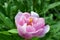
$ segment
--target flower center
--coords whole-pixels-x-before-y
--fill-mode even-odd
[[[32,23],[32,18],[31,19],[30,17],[29,22]]]
[[[28,25],[32,25],[32,23],[33,19],[31,18],[30,18],[27,24]]]

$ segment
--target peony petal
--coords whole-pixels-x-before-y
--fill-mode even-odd
[[[26,32],[26,24],[25,24],[21,27],[22,26],[18,27],[17,28],[19,35],[25,34]]]
[[[32,26],[28,25],[26,29],[27,32],[35,32],[35,28]]]
[[[30,16],[30,14],[26,12],[23,14],[26,18],[29,18]]]
[[[27,26],[26,22],[22,27],[17,27],[19,35],[25,38],[29,38],[27,39],[32,38],[32,34],[29,34],[26,30]]]
[[[16,16],[15,15],[15,20],[18,20],[22,14],[22,12],[18,12]]]
[[[15,22],[18,27],[18,24],[20,20],[20,18],[22,14],[22,12],[18,12],[16,16],[15,17]]]
[[[24,23],[26,23],[28,17],[30,17],[30,14],[26,12],[25,13],[19,12],[18,13],[15,17],[15,22],[18,27],[18,24],[22,26],[23,26]]]
[[[45,22],[44,18],[39,18],[36,23],[36,24],[33,25],[35,28],[37,30],[43,27],[44,27],[45,23]],[[34,21],[34,20],[33,19],[33,21]]]
[[[49,32],[50,28],[49,24],[48,26],[47,24],[44,28],[43,32],[37,37],[44,37],[47,32]]]
[[[28,32],[28,33],[33,35],[34,36],[39,36],[43,30],[42,28],[34,32]]]
[[[33,24],[37,24],[38,20],[38,18],[34,18],[33,16]]]
[[[33,35],[28,33],[27,33],[23,35],[23,37],[29,39],[33,37]]]
[[[26,23],[20,28],[24,31],[21,32],[26,33],[27,24]]]
[[[34,17],[39,17],[39,15],[35,12],[31,11],[31,16]]]
[[[44,28],[44,33],[45,33],[49,32],[50,28],[49,24],[48,26],[47,24]]]

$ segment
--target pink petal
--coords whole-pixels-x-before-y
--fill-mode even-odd
[[[21,33],[25,34],[26,33],[26,29],[27,25],[26,22],[23,26],[17,27],[18,32]]]
[[[30,16],[30,14],[26,12],[22,14],[27,18],[31,17]]]
[[[42,28],[34,32],[29,32],[29,34],[32,34],[34,36],[38,36],[42,33],[43,29]]]
[[[44,37],[47,32],[49,32],[50,28],[49,24],[48,26],[47,24],[44,28],[43,32],[37,37]]]
[[[27,27],[25,23],[24,26],[20,27],[17,27],[17,28],[19,35],[25,38],[29,38],[28,39],[32,37],[32,35],[26,32],[26,27]]]
[[[18,12],[18,13],[15,17],[15,22],[18,27],[18,24],[22,26],[23,26],[23,25],[27,20],[28,17],[30,17],[30,14],[25,12],[25,13]]]
[[[18,24],[20,24],[22,27],[25,23],[25,17],[23,16],[21,16],[19,21]]]
[[[15,21],[16,23],[19,22],[20,18],[22,14],[22,12],[18,12],[16,16],[15,17]]]
[[[24,34],[23,33],[23,37],[29,39],[33,37],[33,35],[28,33]]]
[[[37,19],[37,20],[36,24],[33,24],[33,25],[35,28],[37,30],[43,27],[44,27],[45,23],[45,22],[44,18],[41,18]],[[35,21],[35,20],[34,19],[34,21]]]
[[[39,17],[39,15],[35,12],[31,11],[31,16],[34,17]]]
[[[18,12],[16,16],[15,15],[15,19],[19,19],[22,14],[22,12]]]
[[[33,24],[37,24],[38,20],[38,18],[34,18],[33,16]]]
[[[19,35],[25,38],[29,38],[27,39],[32,38],[32,34],[29,34],[26,30],[27,27],[26,24],[22,27],[18,27],[18,31]]]
[[[26,33],[27,24],[26,23],[20,28],[24,31],[21,32]]]
[[[20,18],[22,16],[22,12],[18,12],[16,16],[15,15],[15,20],[16,26],[19,26]]]
[[[35,32],[35,28],[32,26],[28,25],[26,29],[27,32]]]

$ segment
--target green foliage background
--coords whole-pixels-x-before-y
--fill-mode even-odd
[[[38,13],[40,17],[44,17],[46,21],[47,22],[45,23],[50,25],[50,29],[49,33],[47,33],[45,37],[41,38],[32,38],[32,40],[60,40],[60,0],[0,0],[0,40],[25,40],[17,34],[19,33],[17,32],[15,23],[14,18],[18,11],[27,12],[29,12],[34,11]]]

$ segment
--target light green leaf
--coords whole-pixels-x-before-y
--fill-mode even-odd
[[[16,34],[17,32],[18,34],[17,29],[10,29],[12,30],[8,30],[8,32]]]

